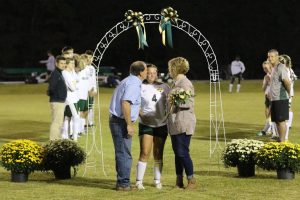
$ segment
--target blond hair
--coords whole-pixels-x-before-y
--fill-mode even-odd
[[[267,60],[263,62],[262,65],[271,64],[268,60]]]
[[[288,68],[291,68],[292,66],[291,58],[287,55],[285,54],[281,55],[279,57],[279,62],[283,64]]]
[[[66,60],[66,64],[68,64],[73,61],[75,62],[76,61],[72,58],[67,58]]]
[[[169,70],[173,72],[175,76],[176,75],[181,74],[186,74],[189,70],[189,63],[185,58],[181,57],[177,57],[175,58],[174,58],[170,60],[169,60],[168,64]]]

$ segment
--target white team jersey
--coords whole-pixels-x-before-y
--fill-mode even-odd
[[[264,90],[265,95],[268,95],[270,91],[270,86],[271,74],[267,73],[269,74],[266,74],[263,81],[263,85],[266,85],[265,92]]]
[[[168,84],[162,83],[158,83],[154,84],[142,84],[141,89],[141,110],[143,114],[143,115],[147,116],[147,120],[145,123],[140,117],[140,123],[152,127],[158,127],[162,126],[166,124],[166,120],[164,120],[166,115],[166,98],[169,88]]]
[[[87,100],[88,96],[89,86],[89,73],[87,68],[84,68],[84,69],[78,72],[79,81],[78,86],[78,95],[79,99],[86,100]]]
[[[87,65],[86,68],[88,72],[89,80],[89,89],[90,91],[93,87],[93,91],[96,92],[97,92],[97,85],[96,76],[96,72],[95,68],[91,65]]]
[[[239,74],[239,73],[243,73],[245,71],[245,67],[243,63],[243,62],[235,60],[235,62],[234,60],[231,64],[231,69],[232,75]]]
[[[67,93],[66,104],[68,105],[72,104],[77,103],[79,99],[77,93],[78,88],[77,87],[78,78],[76,72],[74,70],[72,71],[63,70],[62,73],[63,77],[64,77],[67,88]]]
[[[293,97],[294,95],[294,82],[296,78],[293,76],[295,76],[293,70],[289,68],[286,69],[288,69],[287,72],[288,70],[288,75],[290,83],[290,97]]]

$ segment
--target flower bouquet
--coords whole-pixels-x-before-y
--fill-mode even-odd
[[[28,140],[16,140],[5,144],[1,147],[0,152],[0,162],[3,167],[12,172],[12,181],[14,181],[14,178],[16,174],[20,174],[25,178],[24,182],[28,180],[28,174],[34,171],[35,170],[40,169],[40,165],[42,161],[43,155],[43,148],[35,142]]]
[[[223,152],[222,156],[222,160],[224,163],[225,167],[233,167],[237,166],[238,168],[239,175],[245,177],[254,175],[255,165],[255,157],[259,150],[263,147],[264,143],[262,141],[246,139],[234,139],[229,143],[227,144]]]
[[[171,105],[173,105],[177,106],[177,107],[181,105],[186,104],[187,101],[191,99],[190,98],[195,96],[191,91],[187,90],[185,90],[181,88],[181,89],[178,90],[174,90],[170,92],[169,97],[169,101]]]
[[[61,179],[66,179],[71,178],[70,168],[82,164],[86,157],[86,154],[82,148],[75,142],[68,139],[59,139],[61,140],[57,140],[49,141],[44,147],[45,150],[44,157],[42,164],[44,170],[52,170],[54,173],[56,178]]]
[[[298,144],[294,144],[286,142],[282,143],[275,142],[271,142],[264,145],[257,154],[256,159],[257,165],[261,168],[267,170],[277,170],[278,179],[279,178],[281,178],[280,175],[284,171],[288,173],[289,172],[290,173],[289,177],[285,177],[289,179],[294,177],[294,173],[300,171],[300,145]]]

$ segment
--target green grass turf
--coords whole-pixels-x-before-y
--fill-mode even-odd
[[[196,82],[195,86],[196,90],[196,110],[197,122],[196,133],[191,142],[190,152],[194,163],[194,169],[198,185],[198,188],[193,191],[186,191],[174,188],[175,180],[174,157],[171,147],[170,138],[167,139],[164,155],[164,166],[162,178],[163,188],[160,192],[152,186],[152,170],[153,158],[149,160],[144,182],[146,190],[133,192],[117,192],[113,190],[115,185],[114,150],[108,124],[108,108],[111,95],[113,90],[108,88],[100,88],[101,114],[103,141],[104,164],[107,177],[103,175],[99,156],[94,149],[88,161],[97,160],[96,168],[88,168],[87,174],[83,178],[84,166],[80,166],[76,177],[69,180],[55,180],[52,173],[37,172],[30,174],[28,183],[10,183],[10,172],[0,167],[0,199],[86,199],[174,199],[284,199],[300,199],[300,179],[298,173],[295,180],[287,181],[277,180],[275,172],[256,169],[256,176],[251,178],[238,178],[236,168],[224,168],[219,159],[221,151],[217,151],[210,159],[209,151],[209,82]],[[50,108],[46,94],[46,84],[39,85],[0,85],[0,145],[11,140],[23,138],[34,140],[42,144],[47,141],[49,135],[50,115]],[[234,138],[249,138],[267,140],[267,138],[257,138],[254,134],[264,126],[264,98],[261,88],[261,81],[244,81],[241,88],[241,93],[228,93],[228,82],[224,81],[221,85],[223,102],[224,116],[227,140]],[[300,143],[299,131],[300,105],[297,96],[299,89],[295,83],[296,95],[293,102],[294,116],[293,126],[290,132],[290,142]],[[135,170],[139,152],[138,136],[134,136],[132,150],[133,157],[132,174],[131,178],[133,184],[135,179]],[[79,138],[79,144],[85,148],[86,136]],[[100,147],[99,137],[97,136],[97,146]],[[221,136],[221,148],[225,145]],[[91,140],[87,142],[91,147]]]

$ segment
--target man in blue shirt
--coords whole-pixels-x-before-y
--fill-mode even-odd
[[[134,134],[134,129],[133,124],[137,119],[139,115],[139,110],[141,102],[141,87],[142,81],[146,78],[147,74],[147,68],[145,63],[141,61],[136,61],[131,64],[130,69],[130,75],[122,81],[119,85],[115,90],[111,99],[109,111],[110,112],[109,123],[110,128],[114,144],[117,176],[116,191],[127,191],[131,190],[130,183],[130,175],[132,162],[131,149],[132,137]]]

